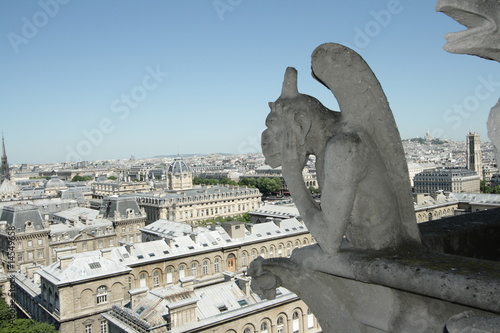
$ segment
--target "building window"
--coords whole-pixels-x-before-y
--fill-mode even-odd
[[[85,252],[87,250],[88,246],[87,247],[87,242],[83,242],[85,243],[82,243],[82,248]]]
[[[179,267],[179,279],[181,279],[185,277],[185,265],[183,264],[182,263]]]
[[[92,333],[92,326],[91,324],[87,324],[86,326],[85,324],[85,333]]]
[[[114,241],[111,237],[109,240],[109,246],[112,247],[114,246]]]
[[[166,282],[167,284],[171,284],[173,281],[173,269],[169,267],[168,269],[167,267],[166,274]]]
[[[28,247],[32,247],[33,245],[33,244],[32,240],[30,240],[27,242],[28,246]]]
[[[252,261],[256,259],[255,258],[257,257],[257,250],[253,249],[251,252],[251,259]]]
[[[249,328],[245,328],[244,333],[251,333],[251,329]]]
[[[18,255],[18,262],[22,262],[23,260],[23,254],[21,253],[19,254]]]
[[[107,303],[107,291],[106,286],[100,286],[97,290],[97,304]]]
[[[98,248],[102,248],[103,246],[103,242],[104,241],[100,240],[98,242]]]
[[[267,322],[264,322],[261,324],[260,333],[268,333],[268,326]]]
[[[284,333],[284,321],[283,317],[279,317],[277,321],[277,333]]]
[[[153,274],[153,285],[154,287],[158,287],[160,283],[159,271],[157,270],[155,270]]]
[[[42,259],[43,257],[43,249],[38,249],[37,252],[37,258]]]
[[[38,239],[38,241],[37,241],[39,246],[42,246],[43,244],[43,240],[42,239]]]
[[[131,290],[132,288],[132,278],[130,275],[128,278],[128,289]]]
[[[294,312],[293,314],[292,321],[292,332],[295,333],[299,333],[300,331],[300,320],[299,318],[300,316],[298,312]]]
[[[18,242],[18,249],[22,249],[22,242]]]
[[[203,275],[208,275],[208,267],[209,265],[208,260],[204,260],[206,261],[203,261]]]
[[[146,287],[146,275],[147,274],[143,273],[141,275],[140,273],[139,281],[140,283],[139,282],[140,287]]]
[[[307,316],[308,328],[310,329],[314,327],[314,316],[309,308],[307,311]]]
[[[265,255],[265,250],[266,252],[265,248],[262,248],[261,251],[260,256],[261,254],[262,258],[263,258],[267,257]]]
[[[191,275],[196,277],[197,275],[197,263],[195,262],[194,261],[191,265]]]
[[[34,256],[34,255],[33,251],[29,251],[28,254],[28,260],[33,260]]]
[[[219,258],[215,258],[214,263],[214,269],[215,273],[221,272],[220,271],[220,260]]]
[[[108,326],[107,321],[101,321],[100,326],[100,332],[103,333],[108,333]]]
[[[247,257],[246,252],[243,252],[241,258],[241,262],[242,266],[246,266],[247,264]]]
[[[273,258],[274,256],[274,246],[271,246],[269,252],[269,258]]]
[[[287,252],[287,256],[288,258],[291,254],[291,246],[289,242],[287,245],[286,252]]]
[[[278,248],[278,256],[281,257],[282,257],[283,253],[283,249],[282,245],[279,245]]]

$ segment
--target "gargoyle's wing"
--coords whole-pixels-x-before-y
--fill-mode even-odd
[[[402,223],[407,229],[408,234],[419,239],[416,222],[407,165],[401,140],[396,124],[385,95],[376,77],[361,56],[351,49],[339,44],[327,43],[317,47],[312,54],[312,68],[313,76],[330,90],[336,98],[340,107],[342,117],[346,124],[348,130],[355,132],[361,130],[368,134],[373,140],[381,155],[386,167],[386,174],[379,176],[385,177],[399,200],[398,205],[401,215]],[[373,193],[376,195],[376,188]]]

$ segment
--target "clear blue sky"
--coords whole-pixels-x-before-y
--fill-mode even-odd
[[[434,10],[435,1],[397,0],[310,1],[284,0],[208,0],[204,1],[60,0],[5,0],[0,2],[0,87],[1,129],[5,134],[9,163],[44,163],[78,159],[91,160],[150,156],[181,153],[242,153],[261,150],[258,142],[269,109],[267,103],[278,98],[285,68],[291,65],[299,70],[299,91],[318,97],[328,107],[337,108],[333,96],[310,76],[310,56],[315,47],[324,42],[337,42],[351,46],[363,56],[378,77],[387,95],[403,138],[423,136],[428,129],[434,135],[462,141],[470,127],[486,139],[486,121],[489,110],[500,97],[500,75],[498,64],[470,56],[449,54],[442,49],[445,33],[464,29],[457,22]]]

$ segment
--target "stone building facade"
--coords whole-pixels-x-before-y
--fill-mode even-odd
[[[22,289],[16,294],[18,306],[35,319],[50,321],[60,328],[62,332],[100,332],[101,327],[108,328],[104,313],[110,311],[113,304],[121,307],[130,301],[138,302],[146,296],[149,290],[154,291],[161,288],[172,287],[190,278],[194,289],[221,282],[225,279],[224,272],[239,274],[245,272],[251,261],[260,255],[266,258],[291,256],[292,249],[312,244],[314,241],[302,222],[295,219],[288,219],[282,221],[263,223],[247,227],[241,222],[225,223],[207,228],[171,221],[159,221],[142,228],[143,238],[151,241],[144,243],[129,244],[108,249],[59,256],[55,262],[40,269],[31,279],[19,274],[17,288]],[[33,301],[21,295],[35,295],[39,293],[39,306],[32,307]]]
[[[216,217],[235,216],[256,209],[261,205],[261,194],[258,189],[252,188],[233,186],[201,186],[201,187],[185,190],[144,193],[138,193],[133,195],[137,200],[140,207],[144,209],[147,215],[147,222],[150,223],[162,219],[174,220],[181,222],[194,222]]]
[[[278,288],[277,297],[273,300],[262,299],[250,290],[248,277],[239,275],[233,276],[226,274],[226,281],[194,289],[190,285],[191,280],[187,279],[179,286],[166,287],[147,293],[145,297],[138,302],[134,302],[131,308],[122,308],[115,306],[107,313],[102,315],[109,321],[109,333],[123,333],[142,332],[146,330],[150,332],[170,332],[174,333],[205,332],[233,333],[240,332],[305,332],[312,333],[321,332],[318,322],[305,303],[294,294],[283,288]]]
[[[432,193],[440,190],[444,191],[457,193],[461,192],[472,193],[479,193],[480,189],[480,176],[475,172],[467,169],[455,168],[449,168],[445,169],[426,170],[414,176],[414,191],[418,193]]]
[[[26,204],[19,204],[11,206],[5,206],[0,217],[0,244],[3,268],[7,266],[7,250],[9,239],[7,230],[10,225],[14,227],[15,236],[10,240],[14,242],[14,251],[15,257],[14,262],[15,270],[22,270],[33,265],[49,265],[55,261],[58,255],[82,252],[106,248],[118,245],[120,241],[125,242],[141,242],[140,228],[145,227],[146,215],[140,209],[135,200],[128,198],[109,198],[104,201],[100,212],[94,212],[90,209],[79,207],[74,207],[62,213],[56,214],[53,219],[43,218],[38,206]]]

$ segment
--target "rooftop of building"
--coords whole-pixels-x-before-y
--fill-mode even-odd
[[[118,261],[110,259],[104,257],[102,250],[68,255],[59,257],[56,262],[37,271],[39,275],[55,285],[62,285],[84,280],[93,280],[106,277],[111,274],[127,273],[131,271],[127,266]]]

